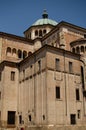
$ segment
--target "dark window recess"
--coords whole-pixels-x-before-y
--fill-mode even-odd
[[[29,121],[31,121],[31,115],[29,115]]]
[[[23,53],[23,59],[27,57],[27,52],[25,50]]]
[[[55,68],[56,70],[60,70],[60,60],[56,58],[55,61]]]
[[[80,119],[80,109],[79,111],[78,109],[77,114],[78,119]]]
[[[75,53],[75,48],[72,48],[72,52]]]
[[[76,89],[76,100],[80,100],[79,89]]]
[[[83,91],[83,95],[86,99],[86,90]]]
[[[72,63],[73,62],[69,62],[69,73],[72,73],[73,72]]]
[[[71,124],[74,125],[76,124],[76,115],[75,114],[71,114],[70,116]]]
[[[82,65],[81,68],[81,78],[83,90],[85,88],[84,83],[84,71]]]
[[[56,99],[60,99],[60,87],[56,87]]]
[[[45,120],[45,115],[43,115],[43,120]]]
[[[22,124],[22,115],[19,115],[19,124]]]
[[[32,70],[33,66],[31,64],[30,69],[30,74],[32,77]]]
[[[42,30],[39,30],[39,35],[41,38],[42,34]]]
[[[38,63],[38,71],[41,71],[41,60],[39,60]]]
[[[35,36],[38,36],[38,30],[35,31]]]
[[[46,30],[44,28],[43,33],[46,34]]]
[[[1,99],[1,90],[0,92],[0,101]]]
[[[18,50],[18,58],[22,58],[22,51],[20,50]]]
[[[23,79],[25,79],[25,70],[23,70]]]
[[[11,80],[14,81],[15,79],[15,72],[13,71],[11,71]]]
[[[86,34],[84,34],[84,38],[86,38]]]
[[[8,118],[7,123],[10,125],[14,125],[15,123],[15,111],[8,111]]]
[[[1,82],[2,73],[0,71],[0,80]]]

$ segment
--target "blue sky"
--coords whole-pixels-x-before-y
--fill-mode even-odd
[[[23,32],[35,22],[36,20],[41,18],[42,16],[43,10],[46,9],[50,19],[52,19],[58,22],[64,21],[80,26],[84,28],[86,28],[86,0],[0,0],[0,32],[4,32],[21,36],[23,36]]]

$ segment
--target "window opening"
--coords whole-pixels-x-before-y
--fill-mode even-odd
[[[77,113],[78,119],[80,119],[80,110],[78,110]]]
[[[31,121],[31,115],[29,115],[29,121]]]
[[[42,30],[39,30],[39,36],[42,36]]]
[[[15,124],[15,111],[8,111],[8,118],[7,123],[10,124]]]
[[[7,49],[7,56],[11,56],[11,48],[9,46]]]
[[[85,53],[84,52],[84,46],[81,46],[81,52]]]
[[[39,60],[38,63],[38,71],[41,71],[41,60]]]
[[[55,61],[55,68],[56,70],[60,70],[60,60],[56,58]]]
[[[76,50],[76,51],[79,55],[80,52],[79,47],[77,47]]]
[[[84,70],[82,66],[81,67],[81,78],[83,90],[85,88],[84,83]]]
[[[45,120],[45,115],[43,115],[43,120]]]
[[[16,50],[17,49],[13,48],[12,53],[14,55],[16,55]]]
[[[56,87],[56,99],[60,99],[60,87]]]
[[[38,36],[38,30],[35,31],[35,36]]]
[[[11,80],[14,81],[15,79],[15,72],[13,71],[11,71]]]
[[[86,38],[86,34],[84,34],[84,38]]]
[[[22,115],[19,115],[19,124],[22,124]]]
[[[26,58],[27,54],[27,52],[25,51],[23,51],[23,59]]]
[[[18,50],[18,58],[22,58],[22,51],[20,50]]]
[[[43,34],[46,34],[46,29],[44,29],[43,32]]]
[[[0,101],[1,99],[1,91],[0,93]]]
[[[0,80],[1,82],[2,73],[1,71],[0,74]]]
[[[72,73],[73,72],[72,68],[73,70],[72,66],[72,62],[69,62],[69,73]]]
[[[80,100],[79,89],[76,89],[76,100]]]
[[[72,48],[72,52],[75,53],[75,48]]]
[[[71,114],[70,116],[71,124],[74,125],[76,124],[76,115],[75,114]]]

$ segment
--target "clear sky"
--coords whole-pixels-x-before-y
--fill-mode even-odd
[[[43,10],[46,9],[50,19],[52,19],[58,22],[64,21],[80,26],[84,28],[86,28],[86,0],[0,0],[0,32],[4,32],[21,36],[23,36],[23,32],[33,24],[34,22],[42,17]]]

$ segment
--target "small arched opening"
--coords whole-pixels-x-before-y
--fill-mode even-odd
[[[78,53],[79,55],[80,51],[79,47],[76,47],[76,53]]]
[[[25,51],[23,51],[23,59],[26,58],[27,54],[27,52]]]
[[[39,36],[42,37],[42,30],[39,30]]]
[[[12,52],[13,57],[16,57],[16,49],[14,48],[13,47]]]
[[[75,53],[75,48],[72,48],[72,52]]]
[[[44,29],[43,32],[43,34],[46,34],[46,29]]]
[[[8,46],[6,54],[7,56],[11,56],[11,48],[9,47]]]
[[[22,58],[22,51],[20,50],[18,50],[18,58]]]
[[[85,54],[86,52],[86,45],[85,47]]]
[[[35,36],[38,36],[38,30],[35,30]]]
[[[33,53],[31,52],[32,51],[28,52],[28,56],[29,56]]]
[[[81,52],[84,53],[84,46],[81,46]]]

